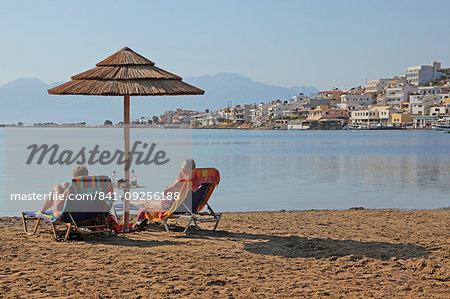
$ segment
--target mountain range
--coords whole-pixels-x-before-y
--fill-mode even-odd
[[[0,113],[0,123],[13,123],[22,122],[27,125],[35,123],[53,122],[60,123],[85,122],[89,124],[103,124],[104,120],[109,119],[116,123],[123,119],[122,111],[122,97],[84,96],[51,96],[47,94],[47,90],[64,82],[56,82],[48,85],[39,79],[29,78],[15,80],[0,87],[0,99],[2,106]],[[183,81],[205,90],[205,95],[199,96],[131,97],[131,119],[162,114],[165,110],[174,110],[178,108],[202,111],[206,109],[215,110],[227,106],[230,101],[233,105],[266,102],[277,99],[285,100],[300,93],[307,95],[318,92],[316,88],[303,86],[290,88],[268,85],[234,73],[218,73],[214,75],[185,78]]]

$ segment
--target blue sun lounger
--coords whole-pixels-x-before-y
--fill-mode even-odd
[[[112,231],[112,227],[107,219],[110,213],[114,199],[113,196],[113,188],[110,179],[106,176],[101,175],[97,176],[87,176],[77,177],[73,179],[69,187],[60,218],[55,218],[50,210],[45,213],[27,212],[22,212],[22,220],[25,233],[29,235],[33,235],[37,232],[40,222],[42,219],[50,222],[55,239],[58,240],[58,235],[57,226],[65,226],[64,241],[68,239],[71,231],[76,231],[86,233],[98,233],[104,230],[109,236]],[[28,232],[27,221],[33,221],[37,221],[32,232]]]

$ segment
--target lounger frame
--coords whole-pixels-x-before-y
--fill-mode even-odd
[[[22,220],[24,232],[28,235],[35,235],[37,232],[42,219],[50,222],[55,240],[59,239],[58,233],[59,231],[58,226],[65,226],[63,241],[67,241],[71,231],[77,231],[81,233],[95,233],[100,234],[105,231],[107,236],[111,236],[112,232],[112,225],[107,219],[111,212],[112,201],[107,202],[97,197],[95,200],[95,210],[93,210],[92,215],[87,215],[82,212],[74,212],[76,201],[73,202],[66,200],[64,204],[63,211],[59,219],[56,219],[50,215],[39,214],[22,212]],[[105,176],[85,176],[72,179],[71,189],[73,184],[79,184],[82,191],[84,187],[84,183],[88,184],[91,182],[95,182],[96,186],[100,182],[106,185],[111,183],[110,179]],[[27,221],[36,221],[32,231],[28,230]],[[88,192],[95,192],[98,196],[97,192],[105,192],[104,188],[97,190],[94,188]],[[76,213],[81,213],[85,217],[78,215]],[[88,186],[87,188],[93,188]]]
[[[81,233],[93,233],[100,234],[104,231],[109,238],[112,233],[112,226],[109,222],[104,212],[99,213],[97,217],[88,219],[81,221],[75,221],[74,218],[70,212],[64,212],[68,214],[71,220],[70,222],[59,221],[51,222],[52,230],[55,240],[57,240],[59,231],[64,231],[64,237],[63,241],[67,241],[70,235],[70,231],[77,231]],[[29,216],[22,212],[22,219],[24,232],[28,235],[34,235],[37,233],[40,223],[43,218],[36,216]],[[36,221],[32,232],[28,231],[27,221]],[[64,226],[66,230],[59,230],[57,226]],[[92,225],[92,222],[98,222],[98,224]]]
[[[164,226],[166,231],[169,232],[170,230],[167,221],[172,218],[172,219],[177,218],[189,218],[187,223],[183,231],[185,233],[187,232],[192,222],[194,222],[195,228],[200,231],[199,223],[210,222],[216,222],[212,230],[214,232],[217,228],[222,215],[222,214],[214,212],[212,208],[206,200],[203,197],[201,201],[198,205],[199,208],[203,204],[205,204],[208,210],[207,214],[204,212],[200,212],[194,213],[183,201],[182,205],[189,211],[184,213],[173,213],[167,218],[163,220]],[[212,185],[210,183],[205,192],[207,194]]]

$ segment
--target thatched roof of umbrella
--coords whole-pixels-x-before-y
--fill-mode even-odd
[[[159,68],[151,61],[135,52],[129,48],[125,47],[116,53],[96,64],[97,67],[74,76],[72,76],[72,80],[61,85],[48,90],[48,94],[69,95],[91,95],[114,96],[151,96],[174,95],[203,95],[204,91],[186,83],[182,82],[182,78]]]

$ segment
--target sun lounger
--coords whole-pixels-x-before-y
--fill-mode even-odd
[[[22,220],[25,233],[31,235],[36,234],[41,220],[43,219],[51,223],[52,228],[55,239],[59,239],[57,230],[57,226],[65,226],[64,241],[68,240],[71,231],[76,231],[86,233],[99,233],[104,230],[109,236],[112,232],[110,223],[107,219],[110,213],[112,206],[113,198],[113,189],[110,179],[106,176],[101,175],[99,176],[89,176],[77,177],[73,179],[69,187],[62,211],[61,215],[58,219],[53,216],[51,210],[43,214],[34,212],[22,212]],[[36,220],[33,231],[29,232],[27,226],[27,221]]]
[[[189,228],[191,223],[194,222],[195,228],[200,229],[199,224],[206,222],[215,222],[213,230],[216,230],[222,214],[214,212],[214,211],[208,202],[214,190],[220,181],[220,174],[218,170],[214,168],[197,168],[193,170],[193,177],[195,177],[199,180],[200,184],[199,188],[195,192],[191,190],[182,198],[178,200],[177,204],[171,210],[164,212],[146,211],[141,209],[138,215],[139,220],[147,219],[153,221],[163,221],[166,231],[169,231],[168,222],[169,219],[178,218],[188,218],[188,222],[184,229],[185,233]],[[119,204],[114,207],[118,211],[123,210],[123,204]],[[139,210],[136,208],[130,207],[130,210]],[[202,211],[206,207],[208,211]]]
[[[218,170],[214,168],[197,168],[193,170],[195,176],[197,176],[200,180],[201,185],[195,192],[191,191],[183,202],[168,218],[164,219],[164,224],[167,231],[170,229],[168,229],[167,220],[171,218],[188,218],[188,221],[183,232],[186,232],[193,221],[196,228],[200,230],[199,223],[208,222],[215,222],[214,226],[212,230],[216,230],[222,214],[214,212],[214,211],[208,202],[214,190],[220,181],[220,174]],[[202,211],[206,207],[208,211]]]

